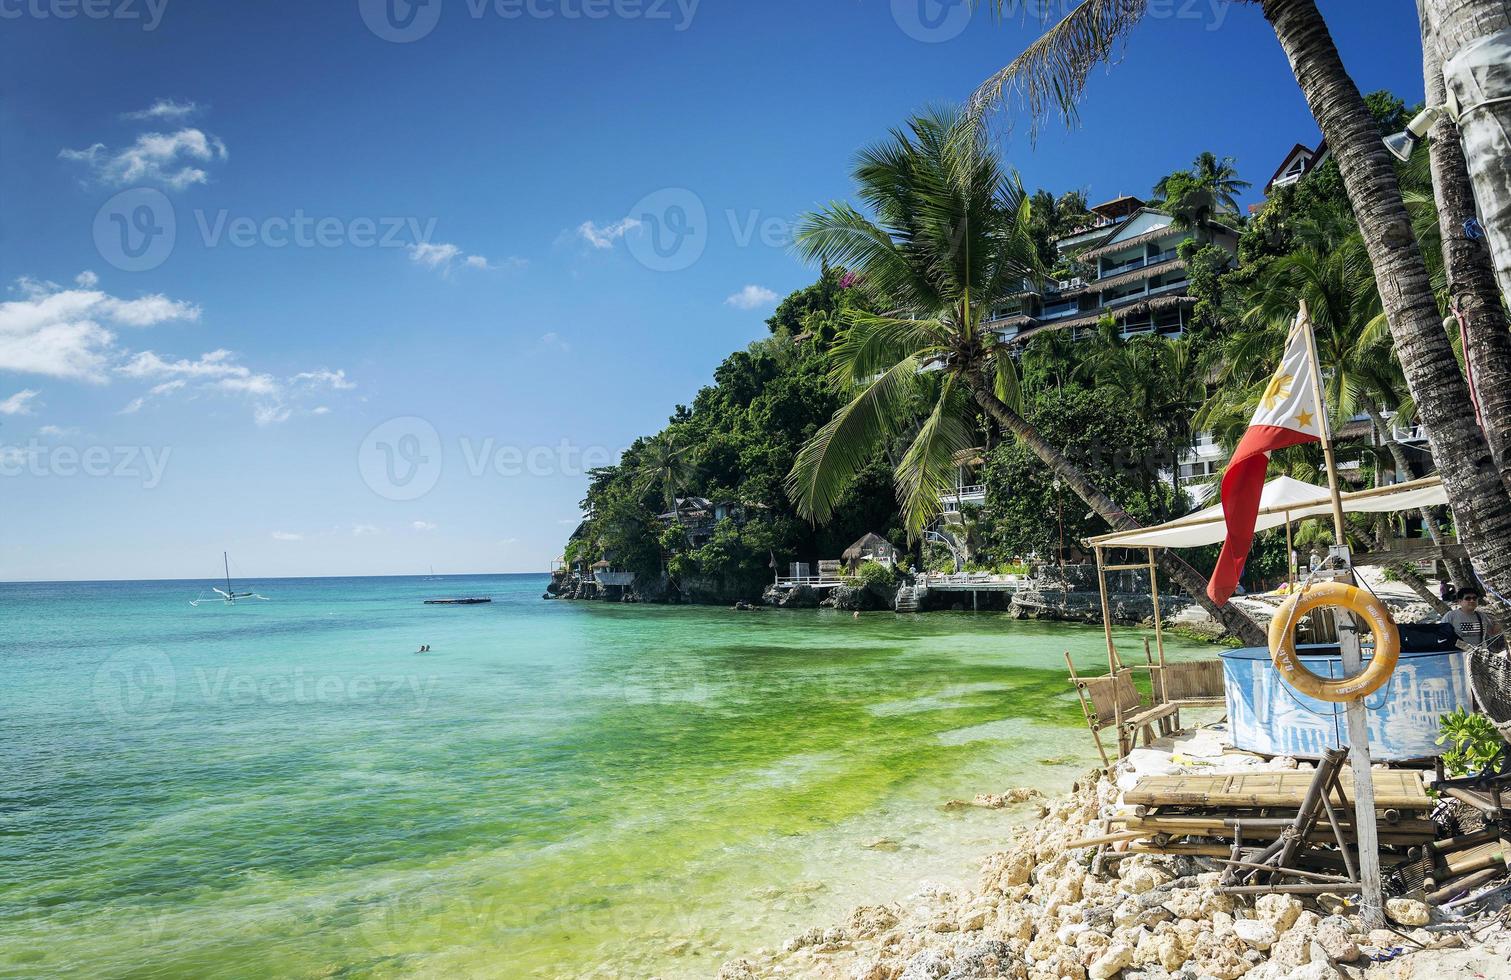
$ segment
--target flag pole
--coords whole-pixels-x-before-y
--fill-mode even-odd
[[[1361,890],[1360,915],[1365,930],[1384,928],[1383,893],[1379,861],[1378,829],[1369,745],[1367,712],[1362,699],[1356,698],[1346,702],[1346,717],[1355,787],[1355,817]],[[1354,584],[1352,561],[1347,542],[1344,512],[1330,426],[1323,394],[1322,377],[1314,333],[1305,299],[1300,304],[1298,326],[1304,330],[1331,498],[1335,532],[1334,555],[1342,559],[1346,583]],[[1357,674],[1362,668],[1362,655],[1357,625],[1349,614],[1341,613],[1339,627],[1339,645],[1345,675]]]

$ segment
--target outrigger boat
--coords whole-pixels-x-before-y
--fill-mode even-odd
[[[473,598],[461,598],[435,599],[425,600],[423,604],[430,605],[470,605],[489,604],[494,600],[484,597],[477,597]]]
[[[264,601],[271,601],[267,598],[254,592],[235,592],[232,587],[229,571],[228,553],[223,552],[223,560],[226,589],[212,587],[212,590],[221,598],[217,600],[198,598],[190,601],[191,606],[197,606],[203,602],[221,601],[231,606],[241,599],[254,599]]]

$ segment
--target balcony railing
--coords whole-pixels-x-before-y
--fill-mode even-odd
[[[982,485],[960,487],[952,492],[942,495],[940,499],[942,503],[961,505],[970,504],[983,505],[986,500],[986,487]]]
[[[1428,435],[1423,425],[1418,424],[1410,426],[1392,426],[1392,437],[1396,442],[1405,444],[1410,443],[1424,443],[1429,441]]]

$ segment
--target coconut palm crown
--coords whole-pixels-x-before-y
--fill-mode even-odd
[[[882,446],[911,432],[912,438],[895,469],[898,494],[909,532],[916,536],[940,511],[939,497],[951,487],[955,455],[977,444],[970,422],[978,392],[1014,403],[1017,383],[1011,360],[995,333],[982,327],[992,303],[1039,274],[1037,249],[1029,227],[1030,206],[1019,182],[991,151],[980,128],[956,110],[938,109],[920,115],[885,141],[860,151],[854,174],[870,217],[848,204],[836,203],[801,218],[795,236],[795,250],[806,259],[856,269],[881,312],[853,309],[830,355],[836,381],[861,390],[800,452],[787,483],[802,515],[818,522],[827,518],[852,475]]]

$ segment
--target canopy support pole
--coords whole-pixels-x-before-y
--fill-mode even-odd
[[[1098,577],[1101,608],[1104,627],[1104,633],[1108,657],[1109,674],[1115,674],[1119,667],[1119,661],[1113,640],[1109,598],[1105,573],[1105,561],[1103,549],[1099,546],[1094,549]]]
[[[1287,563],[1287,576],[1288,592],[1294,592],[1298,561],[1294,548],[1292,529],[1292,522],[1290,518],[1290,512],[1286,511],[1285,516]]]
[[[1347,702],[1346,715],[1356,800],[1355,824],[1358,841],[1359,871],[1361,887],[1360,916],[1365,931],[1384,928],[1383,893],[1379,859],[1378,831],[1370,757],[1367,711],[1362,699],[1356,698]],[[1305,299],[1300,304],[1299,327],[1303,329],[1311,368],[1321,438],[1331,494],[1335,534],[1335,553],[1344,563],[1344,580],[1354,585],[1354,578],[1330,426],[1323,395],[1322,378],[1315,337]],[[1357,674],[1363,666],[1357,620],[1345,613],[1338,617],[1340,650],[1344,672],[1349,675]]]

